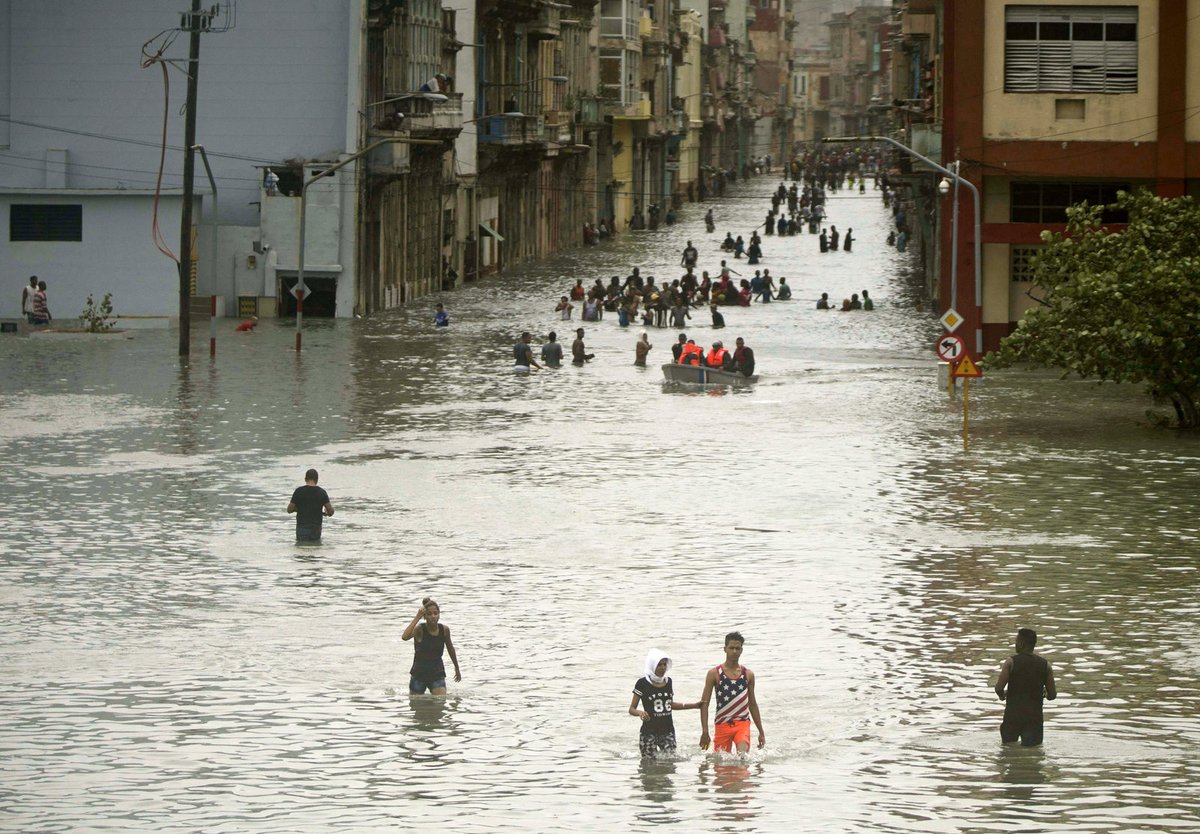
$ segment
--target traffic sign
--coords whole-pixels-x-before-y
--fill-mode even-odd
[[[298,283],[289,289],[293,296],[299,298],[298,293],[303,291],[306,297],[310,294],[309,290],[305,284]]]
[[[944,335],[936,342],[936,351],[939,357],[944,361],[952,363],[956,362],[965,355],[965,344],[961,338],[953,335]]]
[[[970,356],[964,354],[962,358],[954,368],[951,374],[957,378],[977,378],[982,377],[982,372],[976,364],[971,360]]]
[[[956,310],[950,308],[941,316],[940,321],[947,332],[952,333],[963,323],[964,319]]]

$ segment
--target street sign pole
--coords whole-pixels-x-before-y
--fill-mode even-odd
[[[968,416],[969,412],[969,377],[964,377],[963,382],[963,442],[964,452],[969,451],[969,434],[968,430],[969,420]]]
[[[951,378],[958,377],[963,379],[963,441],[964,451],[969,451],[969,382],[971,378],[978,378],[982,376],[982,372],[972,360],[969,354],[964,354],[952,371]]]
[[[305,292],[301,287],[295,290],[295,296],[297,301],[295,351],[301,352],[302,328],[303,304]]]

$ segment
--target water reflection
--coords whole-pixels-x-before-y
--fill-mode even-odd
[[[741,761],[720,755],[713,757],[706,757],[699,767],[699,782],[702,795],[708,793],[712,806],[709,811],[713,818],[723,824],[719,830],[745,830],[744,826],[754,827],[752,823],[758,815],[760,810],[755,788],[757,780],[763,774],[763,766],[761,762]]]
[[[1036,787],[1052,780],[1047,770],[1046,754],[1043,748],[1024,748],[1012,745],[1001,745],[1000,753],[996,760],[999,780],[1009,786],[1005,791],[1005,798],[1027,800],[1034,797]]]
[[[658,758],[642,756],[638,765],[638,775],[645,802],[639,804],[637,818],[643,822],[657,824],[665,824],[681,822],[683,818],[674,804],[676,799],[675,784],[677,769],[677,763],[669,758]]]

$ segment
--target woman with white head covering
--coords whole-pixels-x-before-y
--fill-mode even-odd
[[[642,756],[673,755],[676,749],[676,741],[672,716],[673,710],[699,709],[700,703],[681,703],[673,701],[673,687],[671,678],[667,676],[672,664],[671,659],[659,649],[651,649],[645,660],[645,675],[637,680],[633,689],[633,696],[628,710],[629,714],[640,718],[642,723],[639,744]]]

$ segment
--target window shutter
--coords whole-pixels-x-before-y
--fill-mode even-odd
[[[1052,6],[1010,5],[1005,8],[1006,33],[1005,50],[1005,93],[1032,92],[1137,93],[1138,55],[1137,31],[1138,9],[1134,6]]]

